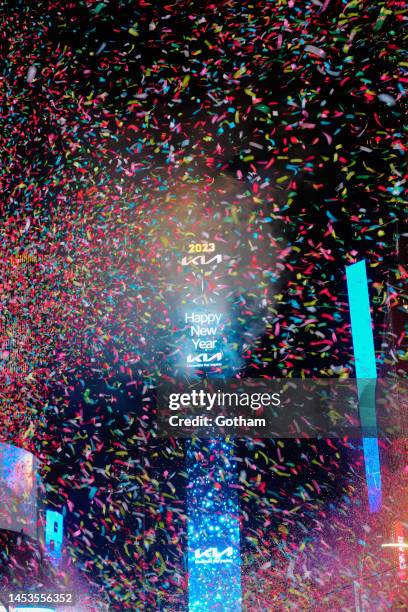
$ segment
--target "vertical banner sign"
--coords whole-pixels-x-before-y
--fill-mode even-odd
[[[404,535],[404,529],[403,525],[400,521],[394,522],[393,537],[395,544],[399,545],[396,550],[396,556],[397,566],[399,570],[398,574],[400,579],[400,580],[404,581],[406,579],[407,561],[406,552],[407,554],[407,549],[405,548]]]
[[[47,510],[46,513],[45,538],[45,543],[51,560],[54,565],[58,565],[60,561],[62,553],[63,533],[63,517],[61,513],[55,511]]]
[[[378,440],[373,434],[377,432],[376,417],[375,388],[371,381],[377,378],[374,343],[370,310],[368,286],[365,259],[346,267],[346,274],[355,362],[360,414],[363,436],[363,447],[369,507],[371,513],[381,510],[382,500],[382,495],[380,463]],[[364,436],[370,430],[370,437]]]
[[[195,440],[186,441],[186,466],[189,477],[187,496],[188,520],[188,574],[189,578],[188,599],[189,612],[240,612],[242,606],[239,513],[237,490],[233,487],[236,483],[236,467],[232,455],[232,446],[223,439]],[[230,371],[228,360],[229,351],[225,352],[225,328],[228,312],[227,304],[220,302],[217,266],[223,262],[223,255],[216,252],[215,244],[207,240],[198,240],[189,244],[181,262],[185,274],[196,275],[202,279],[201,287],[184,302],[183,323],[187,338],[185,346],[185,364],[191,377],[202,378],[220,376],[225,370]],[[214,292],[207,291],[207,281],[211,281]]]

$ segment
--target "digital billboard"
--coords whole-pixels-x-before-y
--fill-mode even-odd
[[[37,538],[37,489],[38,485],[37,460],[30,452],[12,445],[0,443],[0,529],[21,532],[32,538]]]

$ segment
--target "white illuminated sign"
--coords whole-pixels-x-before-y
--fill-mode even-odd
[[[191,313],[185,313],[184,317],[185,323],[190,326],[190,335],[194,348],[201,351],[212,351],[216,350],[217,335],[222,327],[221,322],[223,314],[214,312],[193,312]],[[223,357],[223,353],[219,351],[215,353],[202,352],[198,354],[188,354],[186,359],[189,367],[196,365],[201,366],[219,366]]]
[[[196,313],[194,312],[190,314],[185,313],[185,323],[191,323],[200,324],[201,326],[214,323],[219,324],[222,316],[222,314],[212,313]]]
[[[191,355],[191,354],[187,356],[187,364],[195,364],[200,365],[211,364],[215,365],[221,361],[223,356],[223,352],[218,352],[214,354],[203,353],[196,355]]]
[[[222,262],[222,254],[218,254],[211,257],[207,257],[206,255],[186,256],[182,257],[181,263],[183,266],[196,265],[200,265],[202,266],[211,264],[215,262],[217,264]]]
[[[403,570],[407,569],[406,560],[405,554],[404,537],[400,535],[398,535],[397,540],[399,547],[398,549],[399,553],[398,557],[399,561],[399,566],[401,570]]]
[[[194,560],[196,564],[228,563],[232,563],[234,554],[232,547],[228,547],[221,551],[220,551],[215,547],[210,547],[204,550],[198,549],[194,550]]]

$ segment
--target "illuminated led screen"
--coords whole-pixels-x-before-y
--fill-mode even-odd
[[[17,532],[23,532],[32,538],[37,538],[37,460],[32,454],[20,448],[0,442],[0,529],[5,529]]]

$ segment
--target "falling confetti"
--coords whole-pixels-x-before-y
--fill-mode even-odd
[[[181,441],[157,439],[152,417],[156,408],[155,386],[160,376],[178,376],[183,331],[178,311],[187,290],[180,286],[182,249],[199,235],[228,257],[227,275],[210,279],[233,323],[225,333],[239,359],[238,373],[252,377],[348,377],[354,374],[344,267],[365,256],[373,289],[373,321],[379,330],[406,281],[406,265],[396,259],[395,234],[404,232],[405,144],[403,133],[406,74],[403,37],[404,4],[398,0],[370,2],[266,0],[205,3],[100,2],[39,0],[35,6],[16,0],[0,19],[4,53],[1,147],[0,310],[1,440],[33,451],[42,462],[43,492],[49,506],[65,513],[67,559],[56,580],[78,582],[111,610],[181,610],[187,607],[188,578],[185,555],[187,532],[185,447]],[[362,481],[364,468],[360,444],[347,440],[250,440],[234,442],[241,524],[244,605],[247,610],[307,609],[311,602],[327,609],[353,602],[357,560],[363,558],[361,575],[373,576],[383,568],[377,554],[380,519],[369,525]],[[407,362],[404,329],[387,354],[378,352],[379,368]],[[389,466],[390,509],[406,502],[399,481]],[[385,583],[374,579],[369,586],[382,610],[389,600]],[[1,546],[1,568],[12,556]]]

